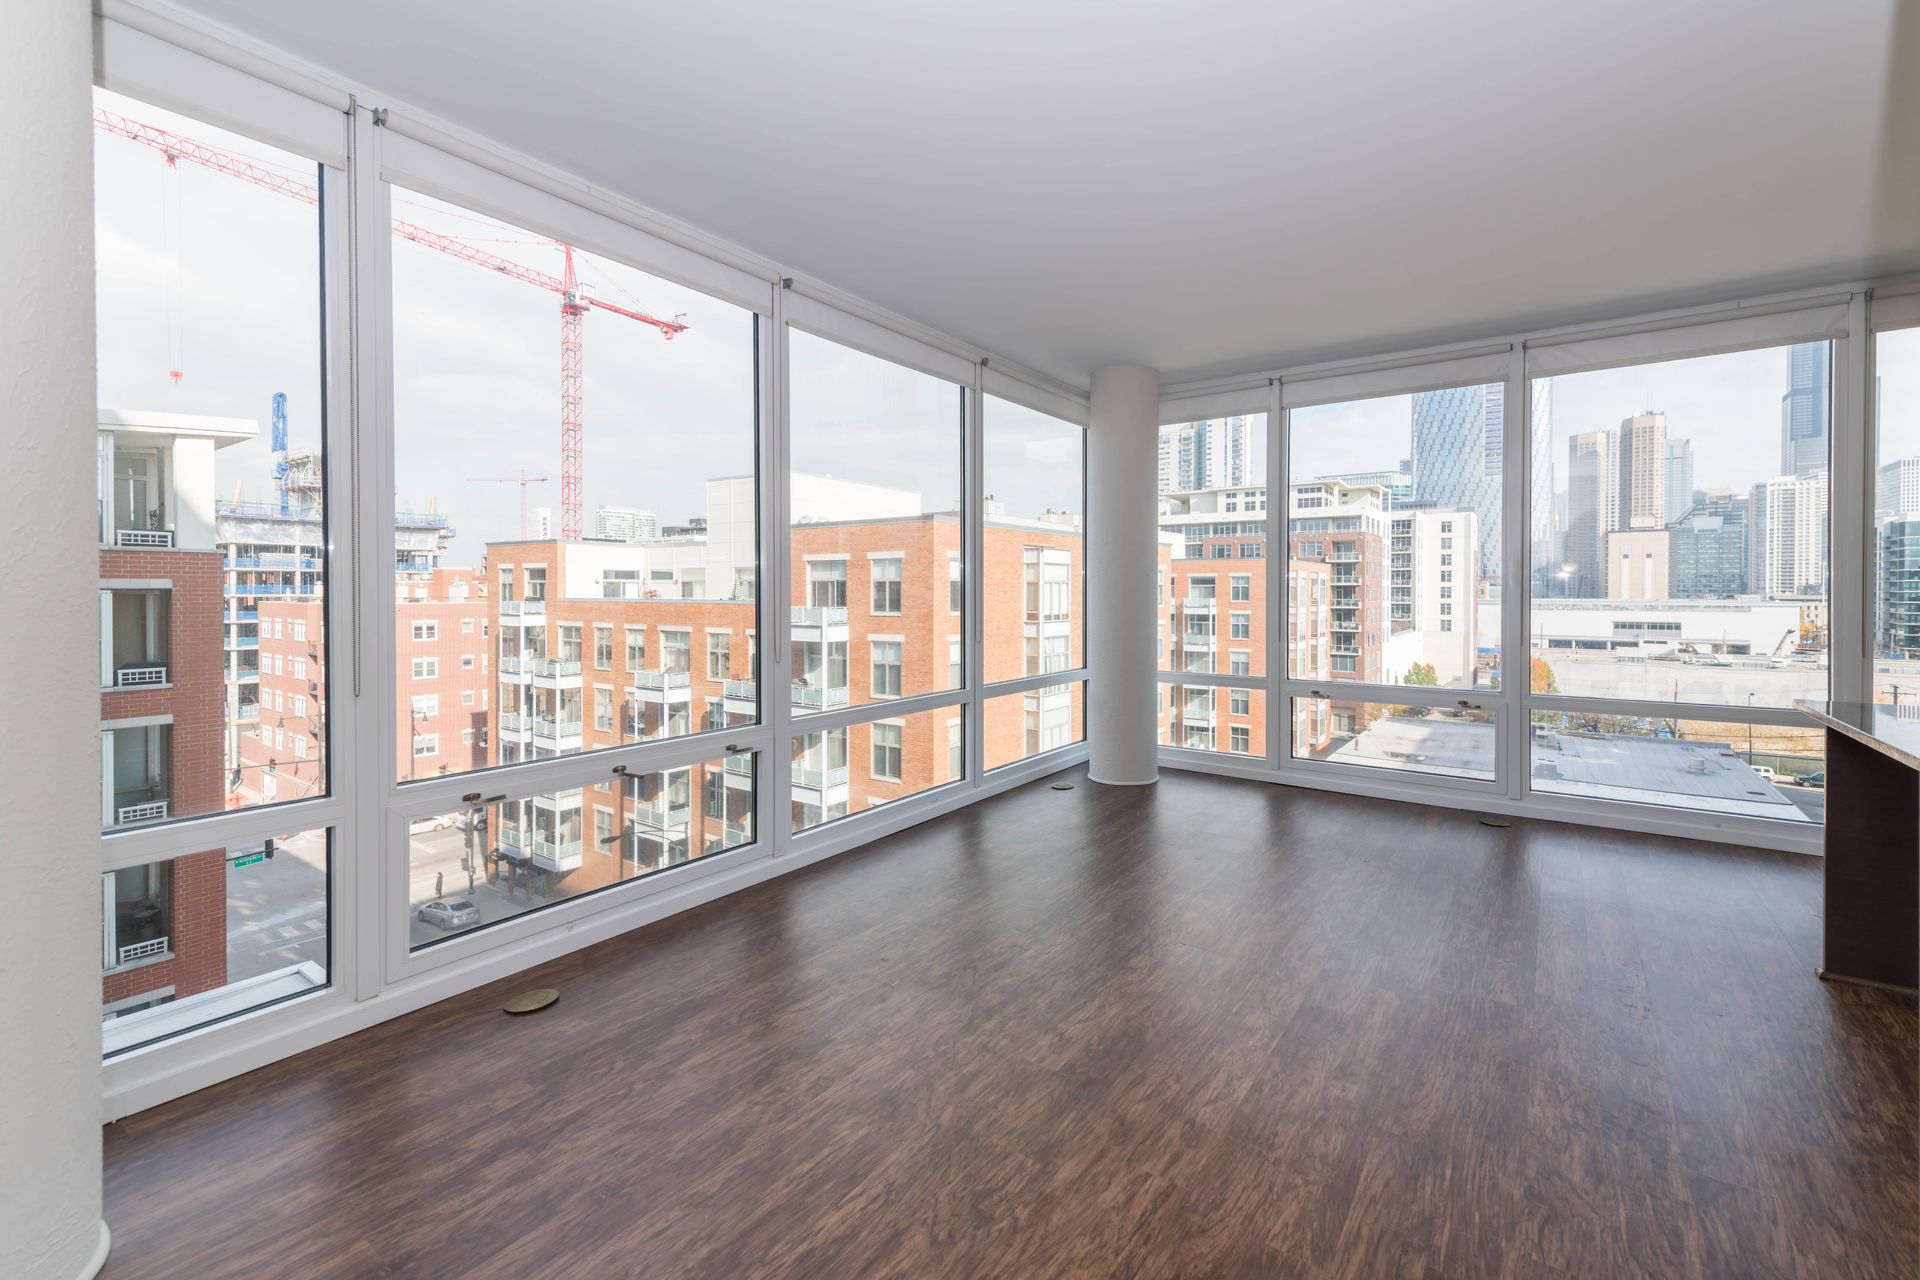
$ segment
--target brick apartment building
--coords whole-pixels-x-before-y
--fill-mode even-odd
[[[496,676],[487,733],[497,762],[531,759],[753,722],[762,692],[750,527],[730,543],[725,521],[711,518],[703,536],[638,543],[527,541],[490,544],[488,617]],[[791,534],[790,700],[795,716],[961,687],[964,676],[961,526],[952,512],[839,519],[803,516]],[[506,804],[488,816],[487,875],[536,893],[585,891],[751,839],[754,764],[743,756]],[[985,527],[986,671],[989,682],[1081,665],[1081,532],[1071,520],[1014,520],[995,513]],[[792,823],[799,830],[955,780],[964,775],[963,711],[953,706],[796,738],[792,761]],[[987,703],[985,753],[989,769],[1082,738],[1083,710],[1077,688],[1063,687],[1000,697]],[[917,496],[810,477],[818,510],[917,506]],[[723,507],[710,485],[710,511]]]
[[[222,563],[211,513],[214,450],[252,437],[257,424],[243,420],[106,410],[97,415],[101,714],[101,823],[109,829],[217,811],[223,807],[225,699],[222,629]],[[102,874],[102,989],[104,1010],[117,1015],[221,986],[226,982],[226,852],[214,849],[166,861]]]
[[[474,570],[439,568],[396,576],[396,637],[400,696],[396,701],[397,776],[404,780],[485,767],[491,659],[484,577]],[[242,713],[233,791],[236,803],[250,805],[289,801],[321,793],[327,783],[325,763],[327,684],[321,599],[264,599],[257,605],[257,696]]]

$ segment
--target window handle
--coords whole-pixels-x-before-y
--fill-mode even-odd
[[[472,807],[479,807],[503,801],[507,798],[502,794],[484,798],[480,792],[472,792],[462,795],[462,801]]]

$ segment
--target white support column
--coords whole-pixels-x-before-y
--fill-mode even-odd
[[[14,724],[36,726],[0,745],[0,809],[17,824],[34,814],[35,839],[9,848],[9,885],[0,898],[0,984],[8,993],[8,1025],[0,1040],[0,1077],[7,1085],[0,1111],[0,1275],[62,1279],[95,1275],[106,1255],[101,1178],[99,736],[97,555],[90,7],[67,0],[25,0],[8,8],[8,39],[0,50],[0,112],[17,131],[8,195],[0,203],[0,275],[10,292],[0,314],[0,382],[10,465],[0,473],[0,584],[11,598],[35,601],[33,625],[0,628],[0,663]]]
[[[1088,562],[1090,779],[1107,785],[1142,785],[1157,782],[1155,577],[1157,553],[1157,438],[1159,383],[1157,370],[1135,365],[1114,365],[1097,370],[1092,377],[1088,475],[1088,526],[1093,535]]]

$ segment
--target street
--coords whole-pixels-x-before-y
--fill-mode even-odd
[[[327,968],[327,856],[325,832],[312,830],[276,842],[274,857],[247,866],[227,868],[227,918],[228,982],[234,982],[309,961]]]

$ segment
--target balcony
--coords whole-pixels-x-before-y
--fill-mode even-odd
[[[236,721],[242,723],[258,722],[260,711],[258,702],[241,704],[237,709],[235,715]]]
[[[1362,580],[1360,574],[1353,572],[1341,572],[1331,576],[1331,585],[1354,587],[1361,585]]]
[[[1361,626],[1356,619],[1343,619],[1335,617],[1330,623],[1330,630],[1336,633],[1345,633],[1356,634],[1360,632]]]
[[[583,665],[581,661],[546,658],[528,659],[531,680],[536,686],[556,689],[581,687]]]
[[[1329,553],[1326,557],[1329,563],[1338,564],[1358,564],[1362,558],[1359,552],[1335,550]]]
[[[120,548],[169,549],[176,545],[174,530],[144,530],[120,529],[115,531],[115,545]]]
[[[1182,722],[1187,725],[1199,725],[1212,726],[1216,720],[1216,711],[1211,698],[1203,700],[1183,703],[1181,711]]]
[[[169,815],[169,800],[165,798],[135,800],[130,803],[116,803],[116,825],[126,825],[167,819]],[[126,799],[126,797],[116,797],[117,801]]]
[[[1329,646],[1329,651],[1332,656],[1356,657],[1360,656],[1361,650],[1357,645],[1340,644],[1336,643]]]
[[[229,609],[223,613],[223,621],[227,623],[249,623],[258,621],[259,614],[257,609],[247,609],[233,610]]]
[[[315,558],[288,554],[266,554],[235,557],[227,562],[227,567],[235,569],[260,569],[282,571],[302,570],[316,571],[322,568],[321,562]]]
[[[1217,649],[1218,637],[1216,632],[1185,632],[1180,639],[1184,650],[1203,652],[1212,652]]]
[[[232,639],[226,647],[230,650],[254,650],[259,648],[259,636],[239,636]]]
[[[320,592],[318,585],[308,585],[272,583],[230,584],[223,587],[223,594],[229,597],[285,596],[318,596]]]
[[[520,713],[502,711],[499,716],[499,728],[502,738],[524,744],[529,740],[532,732],[531,718]]]
[[[256,666],[235,668],[234,677],[236,681],[244,683],[257,683],[260,678],[260,669]]]
[[[755,758],[753,753],[743,752],[725,757],[724,763],[725,785],[740,789],[751,789],[755,776]]]
[[[168,678],[168,666],[164,663],[134,663],[121,666],[115,672],[115,688],[134,688],[167,684]]]
[[[170,937],[162,936],[128,944],[116,948],[116,966],[124,966],[143,959],[158,958],[170,953]]]
[[[806,684],[796,681],[791,687],[791,706],[796,710],[817,711],[847,706],[849,691],[846,687],[825,687]]]
[[[690,700],[691,673],[687,671],[642,671],[632,673],[630,678],[637,697],[647,701],[677,702]]]
[[[542,598],[527,600],[501,600],[498,606],[502,624],[524,625],[530,622],[535,626],[546,617],[546,600]]]
[[[644,831],[660,833],[684,831],[690,819],[691,809],[689,804],[672,805],[664,796],[654,800],[637,802],[634,808],[633,819],[634,825]]]
[[[847,786],[849,779],[849,769],[845,767],[826,769],[811,767],[797,761],[792,764],[792,784],[795,789],[819,793]],[[817,796],[811,803],[821,803]]]
[[[844,607],[793,606],[791,612],[791,638],[795,641],[845,640],[848,636],[848,610]]]
[[[534,659],[518,657],[502,657],[498,663],[498,670],[504,683],[525,685],[530,681]]]
[[[530,720],[531,733],[535,743],[557,749],[579,749],[583,736],[583,719],[558,720],[547,716],[532,716]]]
[[[1197,612],[1212,613],[1215,609],[1218,601],[1216,596],[1208,595],[1187,595],[1182,602],[1183,610],[1190,613]]]
[[[582,841],[578,839],[563,841],[556,841],[536,832],[524,847],[529,853],[533,864],[551,872],[564,873],[576,870],[580,867],[582,858]]]

